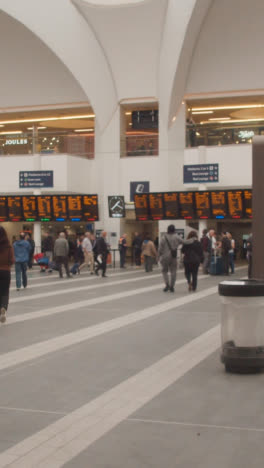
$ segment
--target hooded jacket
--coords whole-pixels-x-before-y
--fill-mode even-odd
[[[28,262],[31,249],[31,247],[28,241],[24,240],[21,239],[21,240],[16,241],[13,245],[15,257],[15,262],[20,263],[18,262],[24,263]]]

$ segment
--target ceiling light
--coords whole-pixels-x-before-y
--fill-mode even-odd
[[[209,121],[218,121],[222,120],[220,121],[227,120],[231,120],[231,117],[218,117],[216,118],[210,118]]]
[[[207,111],[193,111],[192,113],[193,115],[204,114],[211,114],[214,112],[211,110]]]
[[[263,118],[259,118],[245,119],[233,120],[229,120],[228,123],[238,123],[251,122],[264,121],[264,116]],[[225,121],[221,121],[220,119],[219,123],[225,123]]]
[[[129,123],[129,126],[132,126],[132,123]]]
[[[92,132],[95,130],[91,128],[88,129],[76,129],[73,131],[77,133],[86,132]]]
[[[263,108],[264,106],[264,104],[254,104],[250,105],[237,105],[221,106],[209,107],[193,108],[192,111],[200,111],[218,110],[237,109],[246,109],[259,108]]]
[[[44,121],[50,121],[78,119],[91,118],[95,117],[95,115],[93,114],[89,114],[87,115],[76,115],[60,117],[42,117],[30,119],[13,120],[7,121],[1,121],[0,124],[7,124],[22,123],[26,123]]]
[[[130,116],[128,115],[132,115],[132,112],[126,112],[125,115]]]
[[[11,134],[9,135],[13,134],[15,135],[16,134],[20,134],[24,133],[20,130],[18,131],[8,131],[0,132],[1,135]]]
[[[172,119],[172,123],[173,122],[176,120],[176,116],[175,115]]]
[[[42,126],[37,127],[38,130],[46,129],[48,127]],[[33,127],[27,127],[27,130],[33,130]]]
[[[4,125],[0,125],[0,127],[4,127]]]

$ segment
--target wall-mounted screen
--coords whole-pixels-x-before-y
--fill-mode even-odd
[[[21,198],[20,196],[8,196],[8,217],[9,221],[17,222],[19,221],[23,221],[22,203]]]
[[[197,191],[199,192],[195,192],[195,204],[196,214],[197,218],[202,219],[206,219],[210,218],[211,214],[210,203],[210,192],[208,191]]]
[[[149,196],[149,204],[150,216],[152,220],[160,220],[164,219],[163,202],[163,197],[162,193],[150,193]]]
[[[224,219],[228,216],[227,215],[226,191],[212,191],[210,192],[211,198],[211,205],[212,217],[218,219]]]
[[[38,218],[37,205],[37,201],[36,196],[23,196],[22,199],[23,216],[25,221],[32,222],[36,221]]]
[[[82,196],[80,195],[69,195],[67,196],[68,202],[68,217],[70,221],[81,221],[82,219]]]
[[[0,196],[0,222],[4,222],[8,221],[7,204],[7,197],[5,196]]]
[[[229,217],[230,217],[234,219],[239,219],[243,217],[243,195],[242,190],[229,190],[231,191],[227,191],[227,195],[228,207]]]
[[[67,214],[67,196],[65,195],[54,195],[52,198],[53,206],[53,210],[54,220],[57,221],[63,221],[67,220],[68,215]]]
[[[244,190],[244,216],[249,219],[253,218],[252,217],[252,190]]]
[[[99,220],[98,209],[98,196],[96,195],[83,195],[83,216],[85,221],[97,221]]]
[[[165,219],[178,219],[179,217],[179,194],[176,192],[165,192],[164,194],[163,192],[164,207],[164,211]]]
[[[149,211],[148,198],[148,194],[135,194],[134,197],[135,206],[136,218],[138,220],[148,220],[149,218]]]
[[[46,222],[51,221],[52,219],[52,199],[51,195],[43,196],[42,195],[37,197],[37,199],[38,217],[39,221]]]
[[[179,195],[180,213],[180,217],[184,219],[193,219],[194,217],[194,192],[180,192]]]

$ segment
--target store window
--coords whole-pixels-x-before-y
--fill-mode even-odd
[[[127,105],[121,107],[121,157],[157,156],[158,156],[159,146],[159,112],[157,103],[149,103],[147,104]]]

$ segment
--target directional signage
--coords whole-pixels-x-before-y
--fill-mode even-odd
[[[212,183],[219,182],[219,164],[197,164],[195,165],[184,165],[183,171],[183,175],[184,183]]]
[[[125,217],[125,203],[124,196],[108,196],[108,197],[109,217],[114,218],[121,218]]]
[[[137,194],[147,193],[149,192],[149,188],[150,186],[149,181],[140,181],[138,182],[130,182],[130,201],[134,201],[134,195]]]
[[[53,171],[20,171],[19,174],[19,188],[49,188],[54,186],[53,181]]]

